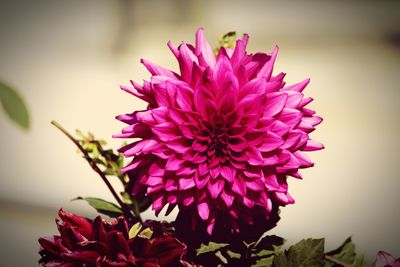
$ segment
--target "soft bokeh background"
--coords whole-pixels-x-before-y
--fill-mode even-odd
[[[165,42],[193,41],[196,27],[204,26],[208,39],[213,43],[219,35],[232,30],[251,35],[249,51],[270,51],[276,43],[281,47],[275,70],[287,72],[287,83],[294,83],[311,76],[312,82],[305,92],[317,100],[312,105],[326,120],[312,136],[326,145],[326,150],[309,155],[316,163],[316,167],[303,172],[305,180],[290,182],[290,191],[298,203],[282,210],[282,220],[273,232],[287,238],[290,244],[304,237],[326,237],[328,250],[340,244],[347,236],[352,235],[360,250],[371,261],[377,251],[383,249],[400,257],[399,205],[400,173],[398,152],[400,148],[399,130],[400,36],[399,1],[240,1],[130,0],[54,1],[50,0],[18,1],[0,1],[0,77],[18,88],[28,103],[33,121],[31,131],[23,132],[8,121],[2,111],[0,115],[0,167],[0,266],[37,266],[37,237],[56,233],[54,218],[59,207],[89,216],[96,214],[84,203],[69,202],[75,196],[97,196],[112,200],[105,187],[83,159],[76,154],[75,147],[50,124],[51,119],[56,119],[69,129],[91,130],[96,136],[108,139],[111,146],[118,147],[120,140],[111,140],[111,135],[118,132],[122,125],[113,119],[115,115],[143,108],[144,104],[118,89],[119,84],[127,84],[131,78],[139,82],[149,76],[138,61],[142,57],[175,69],[177,66]]]

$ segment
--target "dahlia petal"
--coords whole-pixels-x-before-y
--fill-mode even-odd
[[[161,210],[164,206],[165,205],[164,201],[164,197],[163,195],[159,195],[159,196],[153,199],[152,209],[155,211]]]
[[[184,198],[183,203],[184,206],[189,206],[193,204],[194,202],[194,196],[190,195],[192,196],[188,196]]]
[[[165,143],[166,146],[171,149],[177,153],[182,154],[184,154],[191,148],[183,145],[185,144],[183,142],[179,142],[179,140],[175,141],[169,141]]]
[[[273,155],[269,156],[264,156],[262,166],[270,166],[275,165],[281,162],[281,159],[276,155]]]
[[[253,180],[251,182],[247,182],[246,186],[251,190],[254,191],[258,192],[259,191],[263,191],[265,188],[265,186],[262,181],[263,180],[257,179]]]
[[[145,149],[147,148],[148,149],[157,145],[159,143],[152,139],[148,139],[150,140],[142,140],[134,143],[135,145],[125,151],[124,152],[124,156],[127,157],[135,156],[139,154]]]
[[[278,120],[275,120],[272,124],[270,128],[269,129],[270,131],[275,133],[276,135],[281,136],[285,135],[289,130],[290,129],[289,126],[282,122]]]
[[[221,176],[227,180],[229,182],[233,182],[236,176],[236,169],[231,168],[227,166],[223,166],[221,170]]]
[[[286,102],[286,107],[293,108],[297,108],[298,106],[301,102],[303,98],[303,95],[300,93],[290,93],[289,95],[288,93],[288,98]]]
[[[316,141],[309,139],[307,142],[306,146],[303,149],[303,151],[311,151],[320,150],[324,148],[323,144],[320,143]]]
[[[302,108],[307,105],[313,101],[313,98],[309,97],[307,98],[303,98],[303,100],[298,104],[298,108]]]
[[[265,77],[261,77],[261,78],[254,79],[250,81],[244,86],[240,89],[239,93],[239,97],[240,99],[246,96],[246,95],[253,94],[260,95],[265,93],[265,89],[267,84],[267,81]]]
[[[179,52],[178,50],[170,40],[169,42],[168,40],[167,45],[170,49],[172,53],[173,53],[176,58],[180,57],[179,56]]]
[[[252,208],[254,206],[255,202],[246,197],[244,197],[243,200],[244,205],[245,205],[250,208]]]
[[[285,143],[285,141],[279,136],[271,132],[270,132],[266,134],[266,138],[265,136],[263,142],[260,146],[258,146],[259,151],[264,152],[268,152],[276,149]]]
[[[322,122],[323,119],[322,118],[317,116],[312,116],[314,117],[303,117],[302,121],[313,126],[314,127],[318,125]]]
[[[284,108],[280,114],[278,118],[279,120],[283,122],[291,128],[289,129],[292,129],[296,127],[301,122],[302,116],[303,116],[301,112],[295,109],[285,108]]]
[[[190,165],[190,167],[186,167],[180,168],[180,169],[176,171],[176,175],[179,176],[183,176],[192,175],[196,170],[197,169],[193,169]]]
[[[203,202],[197,205],[197,207],[199,216],[204,220],[207,220],[209,217],[210,210],[209,205],[207,202]]]
[[[249,169],[243,172],[243,173],[245,176],[245,177],[254,179],[259,178],[261,178],[263,176],[262,169],[260,168],[256,168],[252,169]]]
[[[275,46],[275,47],[270,58],[263,66],[259,72],[258,71],[257,77],[266,77],[268,81],[269,80],[272,74],[273,68],[277,54],[279,50],[278,46]]]
[[[302,92],[308,84],[310,81],[310,79],[307,79],[303,81],[293,85],[282,88],[282,91],[289,91]]]
[[[246,185],[240,177],[237,177],[234,181],[232,187],[232,191],[240,195],[241,196],[245,196],[247,191]]]
[[[289,193],[274,192],[276,197],[283,205],[292,204],[294,203],[294,199],[291,197]]]
[[[196,140],[196,142],[195,140],[192,144],[192,147],[195,151],[200,152],[205,152],[207,150],[208,146],[207,144],[204,144]]]
[[[268,81],[266,84],[265,89],[265,93],[267,94],[274,93],[278,92],[281,88],[281,84],[283,84],[279,81]]]
[[[196,55],[202,55],[202,57],[207,65],[213,68],[216,63],[216,61],[212,47],[210,45],[205,38],[204,34],[204,30],[203,28],[199,28],[196,33]]]
[[[185,162],[185,160],[179,159],[174,155],[171,155],[173,156],[169,157],[165,166],[165,170],[170,171],[175,171],[181,168]]]
[[[235,71],[237,71],[239,66],[241,66],[240,62],[241,63],[246,55],[246,51],[247,41],[249,40],[249,36],[246,33],[243,37],[243,40],[238,40],[236,41],[236,45],[231,57],[231,63],[234,68],[236,68]]]
[[[263,156],[262,156],[260,151],[258,148],[251,146],[249,146],[249,148],[246,154],[249,158],[248,163],[251,165],[257,166],[263,163],[264,161]]]
[[[167,179],[165,185],[165,191],[176,191],[178,188],[176,181],[171,179]]]
[[[196,173],[195,172],[194,179],[194,180],[198,189],[201,189],[205,187],[209,181],[210,177],[209,175],[206,175],[202,177],[198,177],[200,176]]]
[[[223,189],[224,185],[224,180],[220,179],[217,180],[213,181],[212,181],[208,183],[207,187],[212,199],[216,199],[219,196]]]
[[[244,138],[236,137],[238,138],[231,138],[229,141],[229,148],[236,152],[241,152],[247,148],[249,146]],[[232,142],[235,142],[235,144],[232,144]]]
[[[274,174],[268,175],[270,176],[265,177],[265,186],[268,190],[269,191],[281,191],[281,186],[278,181],[277,176]]]
[[[296,158],[300,164],[301,167],[312,167],[314,165],[311,161],[306,154],[299,151],[297,151],[293,153],[293,154]]]
[[[265,116],[270,117],[274,116],[283,110],[284,107],[286,103],[287,98],[287,94],[283,93],[272,93],[268,95],[267,100],[267,104],[265,108],[264,115]]]
[[[219,165],[217,166],[216,167],[209,170],[210,174],[213,179],[217,178],[220,174],[221,173],[221,169]]]
[[[228,194],[224,189],[221,194],[221,198],[229,209],[232,205],[234,200],[234,196],[230,194]]]
[[[143,59],[141,59],[141,63],[145,66],[152,75],[157,75],[164,76],[175,79],[179,77],[177,74],[158,65],[154,64],[147,60]]]
[[[215,220],[214,218],[208,223],[207,230],[208,234],[211,235],[213,231],[215,224]]]
[[[299,131],[293,131],[289,133],[284,144],[280,147],[283,149],[288,149],[294,146],[299,142],[301,137],[302,137],[303,133]]]
[[[194,54],[190,50],[185,43],[182,43],[179,47],[179,54],[180,52],[179,63],[183,81],[185,81],[190,82],[192,78],[193,66],[194,62],[198,63],[196,58]]]
[[[185,190],[195,187],[196,185],[193,179],[192,178],[188,178],[186,179],[182,178],[180,179],[179,180],[179,186],[181,190]]]
[[[146,182],[147,185],[152,187],[163,184],[163,182],[164,182],[162,177],[153,176],[149,176]]]

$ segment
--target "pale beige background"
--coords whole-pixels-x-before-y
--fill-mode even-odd
[[[56,233],[54,218],[59,207],[90,216],[96,214],[83,203],[70,203],[69,200],[79,195],[111,198],[103,185],[87,165],[75,152],[74,146],[50,125],[51,119],[56,119],[69,129],[91,130],[98,136],[108,139],[115,148],[121,142],[111,140],[111,135],[118,132],[123,125],[113,119],[115,115],[143,108],[144,104],[119,90],[118,85],[133,79],[139,82],[149,76],[139,62],[140,57],[177,69],[176,64],[166,45],[167,41],[193,41],[196,27],[205,26],[208,39],[212,42],[221,34],[231,30],[250,33],[249,51],[270,51],[277,42],[281,48],[275,71],[287,71],[287,82],[293,83],[311,76],[312,82],[305,92],[317,100],[312,105],[325,120],[313,136],[326,145],[326,150],[309,155],[316,163],[315,168],[304,171],[304,181],[290,181],[290,190],[298,203],[283,209],[280,224],[273,232],[285,236],[290,244],[304,237],[327,237],[327,248],[333,248],[351,234],[358,245],[358,250],[365,253],[370,261],[378,250],[384,249],[400,257],[399,206],[400,173],[398,152],[400,148],[399,133],[400,128],[399,111],[400,25],[398,15],[400,2],[396,1],[210,1],[130,1],[125,0],[59,1],[0,1],[0,78],[8,81],[19,89],[27,100],[33,119],[32,130],[26,133],[16,128],[0,112],[0,167],[0,266],[36,266],[38,245],[35,240],[40,236]]]

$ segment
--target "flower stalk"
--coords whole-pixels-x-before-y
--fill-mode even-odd
[[[106,176],[100,169],[95,162],[89,155],[87,151],[83,148],[77,139],[73,137],[70,133],[57,122],[53,120],[51,123],[53,125],[58,129],[73,142],[82,153],[87,161],[91,167],[101,178],[106,185],[108,189],[109,189],[113,196],[120,206],[123,213],[129,223],[131,223],[138,219],[142,222],[140,215],[141,214],[135,214],[137,218],[136,220],[135,217],[132,213],[130,208],[121,200],[119,196],[114,189],[111,184],[108,180]]]

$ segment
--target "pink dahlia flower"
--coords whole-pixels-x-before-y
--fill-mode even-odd
[[[133,157],[132,162],[122,170],[135,175],[131,194],[147,194],[153,201],[152,207],[157,213],[168,204],[170,209],[178,205],[180,209],[196,207],[198,215],[208,226],[208,233],[212,232],[218,214],[227,214],[226,218],[233,229],[238,230],[237,223],[241,219],[251,224],[255,216],[261,213],[267,220],[274,204],[283,206],[295,202],[288,192],[287,176],[301,178],[299,169],[314,166],[303,152],[322,149],[323,145],[310,139],[309,135],[322,120],[306,107],[313,99],[304,96],[302,92],[309,82],[309,79],[286,87],[283,72],[273,76],[273,67],[278,51],[277,46],[271,54],[261,53],[250,54],[246,52],[248,35],[237,41],[235,48],[220,48],[217,57],[205,38],[203,28],[196,32],[196,45],[183,43],[176,48],[169,41],[168,46],[178,61],[180,70],[179,74],[145,60],[141,61],[151,74],[150,80],[140,85],[132,81],[132,86],[122,86],[123,90],[147,102],[148,109],[118,116],[119,120],[128,124],[117,137],[140,139],[120,149],[126,157]]]
[[[392,255],[384,251],[379,251],[374,262],[372,266],[375,267],[400,267],[400,257],[399,259],[395,259]]]

